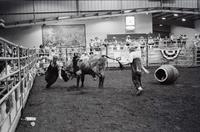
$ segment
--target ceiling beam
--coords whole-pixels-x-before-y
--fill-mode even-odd
[[[103,10],[85,11],[80,11],[78,12],[82,13],[86,14],[86,15],[77,15],[77,11],[73,11],[55,12],[34,12],[35,14],[49,14],[60,13],[62,14],[67,13],[71,13],[70,16],[73,12],[75,14],[70,18],[64,20],[72,20],[70,19],[77,20],[94,19],[99,18],[110,17],[123,16],[139,14],[152,13],[159,13],[162,12],[168,16],[167,13],[182,13],[189,14],[200,15],[200,12],[198,11],[191,11],[169,10],[162,10],[151,8],[146,8],[142,9],[131,9],[133,10],[129,13],[125,13],[123,10],[123,14],[121,10]],[[94,16],[96,15],[87,16],[87,14],[88,13],[104,13],[106,14],[98,15]],[[5,23],[7,27],[12,27],[14,24],[16,27],[16,22],[10,23]],[[44,24],[44,19],[49,19],[47,18],[42,18],[40,21],[40,19],[36,20],[38,19],[34,20],[37,22],[39,21],[40,22],[42,21]],[[23,24],[27,24],[27,21],[22,21],[20,22],[17,23]],[[17,13],[14,15],[16,15],[25,14],[23,13]],[[32,14],[33,12],[28,12],[28,13],[24,13],[26,14]],[[54,20],[54,16],[52,21],[58,20],[56,19]],[[30,24],[30,20],[28,20],[28,24]],[[112,12],[110,13],[108,15],[108,12]],[[57,17],[59,16],[55,16],[55,18]],[[2,15],[1,12],[0,15]],[[158,14],[156,15],[159,16]],[[9,15],[11,15],[10,13]]]
[[[157,14],[152,16],[155,18],[160,17],[168,13],[164,12],[159,12],[161,13],[155,13]]]

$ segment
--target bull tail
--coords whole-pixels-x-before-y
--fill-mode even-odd
[[[117,61],[119,65],[121,71],[122,70],[124,69],[124,67],[123,65],[118,59],[112,58],[106,55],[102,55],[102,57],[105,57],[109,59]]]

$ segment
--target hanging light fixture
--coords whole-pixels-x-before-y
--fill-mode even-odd
[[[132,10],[125,10],[124,13],[128,13],[132,12]]]
[[[71,16],[60,16],[56,19],[60,20],[67,19],[71,18]]]
[[[182,22],[185,22],[187,20],[184,18],[182,18]]]
[[[175,18],[176,17],[180,16],[178,14],[174,14]]]
[[[0,27],[3,27],[4,29],[5,25],[5,21],[2,19],[0,19]]]

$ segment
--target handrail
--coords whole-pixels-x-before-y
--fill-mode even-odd
[[[0,99],[0,104],[13,92],[20,84],[22,82],[18,82],[5,96],[4,94],[4,97]]]
[[[29,48],[19,45],[16,44],[1,37],[0,36],[0,41],[2,41],[11,45],[14,46],[25,49],[35,50],[35,48]]]
[[[0,60],[18,60],[20,58],[18,57],[0,57]]]
[[[0,40],[5,42],[11,45],[18,47],[19,46],[15,44],[1,37],[0,36]]]
[[[19,69],[15,71],[2,77],[0,77],[0,81],[1,81],[19,72],[20,72],[20,69]]]

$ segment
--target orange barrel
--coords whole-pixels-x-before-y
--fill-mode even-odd
[[[179,76],[179,72],[174,66],[170,65],[164,65],[160,66],[155,72],[154,75],[155,79],[161,83],[165,84],[169,84],[174,82],[175,81],[176,81]]]

